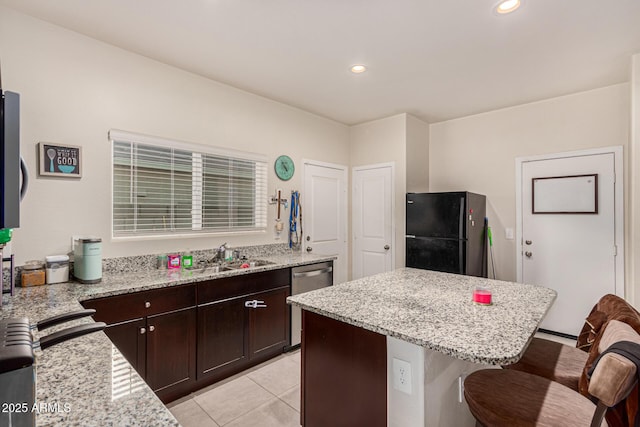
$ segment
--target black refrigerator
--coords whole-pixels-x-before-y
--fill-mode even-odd
[[[486,196],[468,192],[447,192],[445,193],[408,193],[406,197],[406,266],[416,268],[483,277],[487,277],[487,248],[485,227],[486,205]]]

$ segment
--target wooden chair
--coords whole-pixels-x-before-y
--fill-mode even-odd
[[[589,392],[597,401],[597,405],[574,390],[546,378],[516,370],[487,369],[474,372],[466,378],[464,385],[464,394],[470,410],[477,421],[477,425],[487,427],[552,426],[596,426],[607,425],[604,419],[607,408],[613,407],[626,398],[636,385],[637,372],[636,365],[628,359],[618,354],[608,353],[599,360],[591,377],[588,388]],[[600,341],[601,348],[605,349],[619,341],[630,341],[640,344],[640,335],[627,324],[616,320],[610,320],[607,325]]]

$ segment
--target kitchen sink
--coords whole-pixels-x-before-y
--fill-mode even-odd
[[[223,264],[220,271],[225,271],[252,268],[276,264],[270,261],[260,260],[247,260],[243,261],[236,261],[229,263]],[[251,267],[243,267],[243,265],[247,265],[248,263]]]
[[[244,267],[244,269],[248,269],[253,268],[274,264],[276,263],[264,260],[245,260],[241,261],[236,261],[228,263],[220,264],[206,264],[201,267],[201,272],[218,273],[217,272],[231,271],[243,269],[242,264],[248,264],[252,266],[248,267]],[[252,263],[253,265],[249,264]]]

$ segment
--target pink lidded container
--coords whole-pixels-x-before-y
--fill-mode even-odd
[[[178,254],[171,254],[167,255],[167,268],[170,269],[179,269],[180,267],[180,255]]]
[[[488,288],[481,286],[476,286],[473,292],[472,299],[474,303],[482,305],[492,305],[492,296],[491,292]]]

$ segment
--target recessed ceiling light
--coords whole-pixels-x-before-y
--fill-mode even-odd
[[[352,72],[357,74],[365,72],[367,68],[365,67],[367,66],[363,65],[359,64],[360,65],[353,65],[350,70]]]
[[[495,7],[495,11],[499,14],[507,14],[513,12],[519,8],[521,4],[521,0],[503,0]]]

